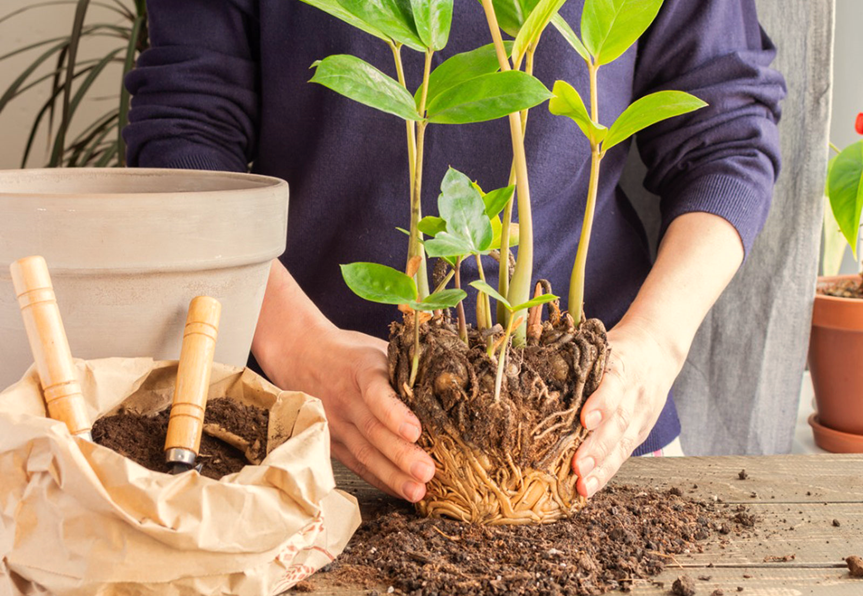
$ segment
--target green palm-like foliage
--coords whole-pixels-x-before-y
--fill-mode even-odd
[[[61,5],[75,5],[76,10],[69,35],[33,42],[0,56],[0,62],[25,52],[36,52],[35,58],[0,95],[0,112],[25,92],[42,84],[51,88],[48,98],[40,108],[32,124],[28,141],[23,149],[21,167],[26,167],[40,126],[47,120],[49,145],[47,167],[109,167],[125,165],[125,145],[120,133],[127,122],[130,96],[123,86],[123,77],[133,68],[140,53],[148,47],[147,21],[145,0],[53,0],[35,3],[0,17],[0,24],[30,10],[45,9]],[[116,63],[123,64],[122,76],[116,79],[117,101],[73,138],[67,134],[74,120],[78,108],[91,91],[95,82],[105,73],[108,66]],[[117,39],[117,45],[99,57],[85,60],[79,58],[79,48],[95,38]],[[112,22],[88,22],[87,13],[89,6],[98,6],[112,12],[118,18]],[[38,74],[43,64],[53,64],[53,70],[46,74]]]

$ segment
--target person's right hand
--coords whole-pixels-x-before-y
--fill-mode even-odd
[[[258,362],[271,381],[283,389],[303,391],[322,400],[329,423],[333,454],[344,464],[371,484],[393,495],[415,502],[425,497],[425,483],[434,476],[435,468],[431,457],[414,444],[421,434],[420,422],[396,395],[389,383],[386,342],[361,333],[338,329],[319,311],[280,262],[275,260],[272,267],[252,347]]]

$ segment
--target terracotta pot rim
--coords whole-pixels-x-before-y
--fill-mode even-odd
[[[857,332],[863,331],[863,299],[828,296],[816,291],[813,308],[812,326],[818,327]],[[819,288],[829,284],[845,280],[860,279],[859,273],[854,275],[826,276],[818,277],[817,283]]]
[[[815,296],[816,300],[823,300],[831,302],[848,303],[858,303],[863,304],[863,299],[832,296],[821,293],[820,291],[822,287],[832,283],[856,278],[862,280],[861,274],[845,274],[847,275],[827,276],[818,276]]]
[[[835,453],[863,453],[863,434],[856,434],[835,430],[820,423],[817,413],[812,413],[808,419],[808,424],[812,427],[816,444],[823,449]]]

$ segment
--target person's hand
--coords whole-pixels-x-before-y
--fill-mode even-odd
[[[434,476],[435,468],[431,457],[414,444],[421,435],[420,422],[396,395],[389,383],[386,342],[361,333],[333,328],[310,341],[300,357],[298,375],[304,391],[322,399],[331,431],[333,454],[344,464],[371,484],[391,494],[413,502],[421,500],[425,494],[425,484]]]
[[[605,485],[650,433],[664,406],[670,389],[682,365],[655,335],[639,324],[621,322],[607,334],[612,354],[599,387],[587,400],[581,414],[582,426],[593,432],[576,452],[572,463],[574,472],[579,476],[577,489],[580,494],[590,498]]]

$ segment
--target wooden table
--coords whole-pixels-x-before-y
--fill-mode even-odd
[[[691,497],[703,500],[720,499],[727,503],[744,504],[759,518],[755,531],[749,539],[729,535],[730,544],[723,548],[713,543],[705,553],[676,556],[682,569],[672,562],[660,576],[634,585],[631,595],[667,595],[674,580],[684,572],[694,578],[710,576],[708,581],[696,580],[697,594],[707,596],[720,587],[726,596],[739,593],[743,596],[786,596],[811,594],[829,596],[863,596],[863,580],[850,577],[843,559],[850,555],[863,556],[863,455],[794,455],[790,456],[733,457],[632,458],[616,477],[619,483],[663,489],[678,487]],[[358,498],[364,516],[373,514],[390,501],[390,497],[368,486],[345,468],[336,464],[337,485]],[[312,578],[316,596],[340,596],[369,593],[363,589],[336,585],[323,573]],[[783,557],[794,554],[794,560],[782,563],[765,562],[765,556]],[[744,468],[749,477],[742,481],[738,476]],[[654,585],[652,580],[664,582],[664,589]],[[384,595],[388,586],[377,589]]]

